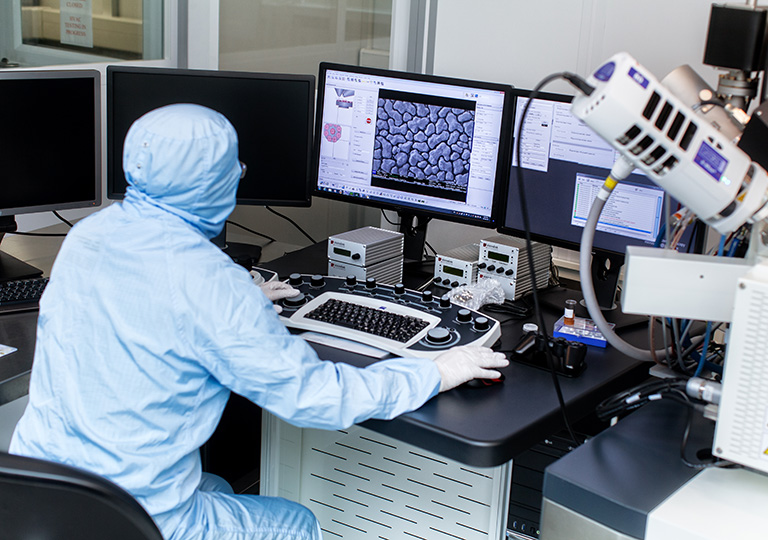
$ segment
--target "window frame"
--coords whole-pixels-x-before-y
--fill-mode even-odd
[[[9,25],[0,32],[0,53],[12,62],[19,63],[21,68],[53,68],[62,66],[104,64],[125,62],[120,59],[68,50],[26,44],[22,43],[22,33],[21,0],[0,1],[0,21],[5,21],[4,25]],[[143,0],[143,29],[144,51],[153,51],[153,55],[161,58],[146,60],[135,60],[129,62],[156,63],[160,65],[174,65],[178,57],[178,25],[179,4],[188,0],[163,0],[162,6],[155,0]],[[161,36],[158,40],[158,32],[162,32]]]

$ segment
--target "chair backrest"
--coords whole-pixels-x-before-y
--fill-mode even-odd
[[[44,539],[49,540],[162,540],[162,536],[151,517],[131,495],[118,486],[102,477],[70,466],[38,459],[13,455],[0,452],[0,537],[18,540]]]

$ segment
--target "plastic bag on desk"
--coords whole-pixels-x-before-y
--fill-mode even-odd
[[[501,285],[497,280],[489,278],[480,278],[476,284],[463,286],[452,289],[449,293],[452,302],[456,304],[473,310],[477,310],[481,307],[487,304],[503,304],[505,300],[505,293]]]

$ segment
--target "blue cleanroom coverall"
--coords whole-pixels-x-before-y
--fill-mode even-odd
[[[235,130],[223,116],[203,107],[180,104],[152,111],[133,124],[125,141],[124,168],[130,185],[123,204],[115,204],[81,221],[68,234],[56,260],[46,292],[41,301],[29,405],[12,438],[11,452],[54,460],[93,471],[129,490],[154,518],[167,539],[319,539],[319,524],[306,508],[283,499],[200,490],[201,468],[199,449],[215,429],[232,390],[291,423],[303,427],[339,429],[371,417],[386,419],[416,408],[437,393],[442,379],[434,362],[416,359],[384,360],[365,369],[320,360],[303,340],[288,333],[268,300],[246,270],[237,265],[208,240],[220,232],[235,206],[235,192],[241,174]],[[259,170],[256,162],[250,165],[252,174]]]

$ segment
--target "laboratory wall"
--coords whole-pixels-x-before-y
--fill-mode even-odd
[[[431,9],[436,10],[435,25],[427,30],[425,41],[434,41],[434,74],[508,83],[521,88],[531,88],[546,75],[565,70],[585,75],[615,52],[627,50],[659,77],[681,64],[688,63],[713,85],[716,80],[716,70],[701,64],[711,0],[557,0],[546,2],[527,0],[430,0]],[[189,41],[196,43],[210,42],[205,50],[212,51],[221,69],[237,69],[316,72],[315,62],[322,59],[354,62],[358,55],[350,50],[387,52],[382,21],[397,20],[389,16],[396,9],[408,14],[407,4],[422,0],[324,0],[318,3],[290,3],[279,7],[282,19],[294,17],[293,26],[280,26],[281,32],[299,32],[297,40],[317,54],[309,55],[299,46],[304,65],[298,67],[288,60],[281,40],[271,50],[254,35],[256,26],[248,17],[263,16],[266,8],[277,4],[265,1],[251,3],[244,0],[190,0],[190,22],[196,13],[220,10],[221,22],[212,20],[212,32],[194,32]],[[381,218],[375,210],[315,198],[312,209],[290,208],[280,209],[319,239],[336,232],[378,222]],[[291,245],[305,245],[308,241],[299,231],[260,207],[239,207],[232,218]],[[439,251],[478,240],[494,232],[435,220],[430,224],[428,241]],[[310,10],[314,17],[327,11],[335,14],[326,25],[334,29],[332,39],[311,42],[312,35],[304,35],[300,24]],[[36,214],[19,218],[20,230],[30,230],[58,222],[51,214]],[[547,87],[551,91],[572,92],[565,83],[558,82]],[[89,212],[69,210],[64,216],[76,220]],[[574,260],[576,255],[560,252],[557,257]],[[364,38],[361,33],[364,26],[372,32]],[[333,58],[316,56],[322,50]],[[408,20],[395,23],[407,27]]]
[[[277,2],[270,0],[219,0],[218,67],[222,70],[240,70],[285,73],[318,74],[318,63],[325,61],[356,64],[378,58],[387,68],[392,6],[392,0],[324,0],[309,2]],[[277,208],[278,211],[294,220],[316,240],[324,240],[328,235],[378,223],[381,214],[375,209],[315,198],[311,208]],[[294,246],[306,246],[310,242],[299,230],[263,208],[239,206],[233,215],[232,220]],[[245,235],[237,240],[250,241]]]
[[[690,64],[711,86],[716,84],[717,72],[702,62],[711,2],[706,0],[560,0],[546,2],[524,0],[437,0],[434,74],[508,83],[520,88],[531,89],[546,76],[555,72],[570,71],[585,76],[616,52],[627,51],[659,78],[681,64]],[[438,251],[478,240],[489,232],[435,221],[430,226],[429,241]],[[550,92],[573,93],[567,84],[559,82],[546,87]],[[578,260],[573,254],[558,250],[556,256],[572,261]]]

